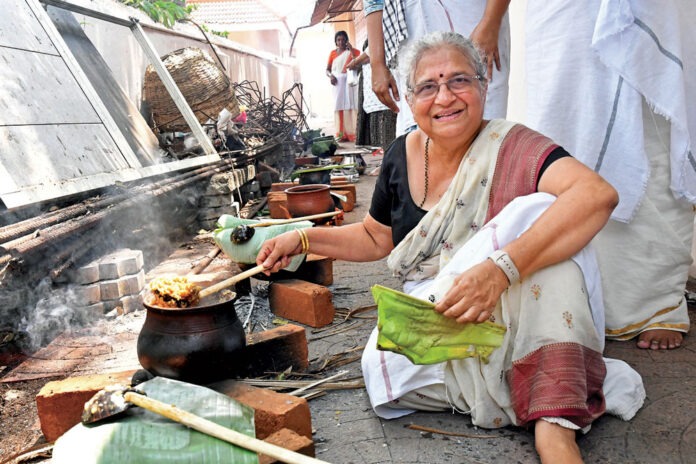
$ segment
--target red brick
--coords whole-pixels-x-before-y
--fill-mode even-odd
[[[355,204],[351,194],[348,190],[340,190],[332,188],[331,191],[346,197],[346,201],[340,199],[341,209],[346,212],[351,212],[354,208]]]
[[[254,409],[254,418],[256,435],[258,439],[263,439],[282,429],[289,429],[301,436],[312,439],[311,413],[307,401],[303,398],[266,389],[256,387],[232,380],[227,380],[210,385],[211,388],[232,398]]]
[[[287,196],[284,192],[280,191],[270,191],[267,196],[267,200],[269,212],[271,218],[276,219],[281,219],[290,218],[291,216],[287,208]]]
[[[301,371],[307,368],[309,364],[308,357],[308,347],[305,329],[293,324],[288,324],[272,329],[247,335],[247,345],[243,355],[244,374],[247,378],[265,374],[267,372],[281,372],[291,367],[295,371]]]
[[[302,280],[325,286],[333,284],[333,258],[329,258],[313,254],[309,254],[306,260],[301,264],[297,270],[293,272],[282,270],[271,276],[274,281],[280,280],[293,279],[293,278]]]
[[[58,381],[50,381],[41,389],[36,398],[37,408],[42,431],[48,442],[54,441],[72,427],[80,422],[84,404],[98,392],[110,385],[130,385],[132,375],[137,371],[127,371],[118,373],[73,377]]]
[[[271,283],[269,291],[269,303],[272,311],[279,316],[314,327],[322,327],[329,324],[333,321],[335,310],[333,305],[331,292],[326,287],[297,279],[291,279]]]
[[[315,453],[314,442],[310,439],[304,436],[299,435],[290,429],[282,429],[267,437],[264,441],[310,457],[315,457]],[[259,454],[259,464],[274,464],[280,462],[273,458],[268,456]]]
[[[280,182],[278,183],[272,183],[270,191],[273,192],[284,192],[287,188],[295,186],[297,184],[290,182]]]
[[[357,193],[355,184],[351,183],[341,182],[334,182],[332,181],[331,185],[331,189],[344,190],[348,191],[348,196],[352,199],[353,203],[357,203]]]
[[[295,166],[304,166],[310,164],[317,164],[318,157],[317,159],[317,157],[312,155],[313,156],[300,157],[296,157],[295,160]]]

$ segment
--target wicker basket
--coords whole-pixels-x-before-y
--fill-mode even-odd
[[[198,48],[188,47],[171,52],[161,57],[163,62],[199,121],[204,124],[208,119],[216,120],[220,111],[226,107],[232,114],[233,119],[239,114],[239,107],[232,86],[221,69],[206,52]],[[143,92],[143,98],[149,106],[155,128],[161,132],[180,131],[189,133],[190,129],[153,67],[149,65],[146,69]]]

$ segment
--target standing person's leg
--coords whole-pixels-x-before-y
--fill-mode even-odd
[[[372,137],[371,130],[370,115],[364,111],[364,98],[365,94],[364,90],[365,82],[365,73],[361,72],[359,77],[358,90],[358,108],[357,113],[356,136],[356,145],[372,145],[371,141]]]
[[[626,341],[639,335],[638,348],[672,349],[680,346],[683,336],[689,329],[689,321],[684,293],[690,265],[694,215],[693,207],[686,202],[676,200],[670,190],[670,123],[643,104],[643,111],[645,146],[651,169],[646,194],[633,220],[627,224],[611,220],[595,240],[602,278],[606,313],[607,337]]]
[[[351,109],[349,110],[343,110],[343,137],[340,139],[343,141],[349,141],[354,142],[356,139],[356,124],[357,114],[356,110]]]
[[[334,119],[335,137],[339,139],[343,137],[344,133],[344,125],[343,121],[344,119],[343,110],[336,110],[334,113]]]

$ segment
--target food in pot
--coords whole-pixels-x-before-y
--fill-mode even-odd
[[[149,284],[150,294],[147,298],[147,304],[154,306],[168,308],[188,308],[196,305],[199,300],[200,287],[183,276],[175,277],[158,277],[152,280]]]

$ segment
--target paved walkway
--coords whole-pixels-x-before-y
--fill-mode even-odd
[[[474,427],[467,416],[448,413],[418,413],[391,421],[380,420],[374,413],[364,390],[333,391],[310,402],[318,458],[334,463],[370,464],[393,463],[408,464],[443,463],[538,463],[531,432],[517,428],[486,430]],[[586,463],[696,463],[696,342],[692,335],[687,337],[682,348],[668,352],[654,352],[636,349],[634,342],[608,342],[606,356],[625,360],[643,376],[648,399],[643,408],[632,421],[626,422],[611,416],[605,416],[596,421],[589,433],[578,439]],[[377,283],[399,289],[399,283],[390,277],[384,263],[356,263],[334,262],[334,305],[352,309],[374,303],[368,289]],[[321,358],[364,345],[376,320],[366,319],[351,330],[324,339],[308,330],[311,358]],[[347,218],[347,222],[360,220],[367,210],[375,178],[363,175],[358,183],[358,206]],[[350,376],[361,376],[359,362],[338,369],[350,369]],[[378,164],[380,158],[365,156],[370,167]],[[415,430],[408,426],[436,429],[436,432]],[[696,308],[689,311],[693,321]]]

